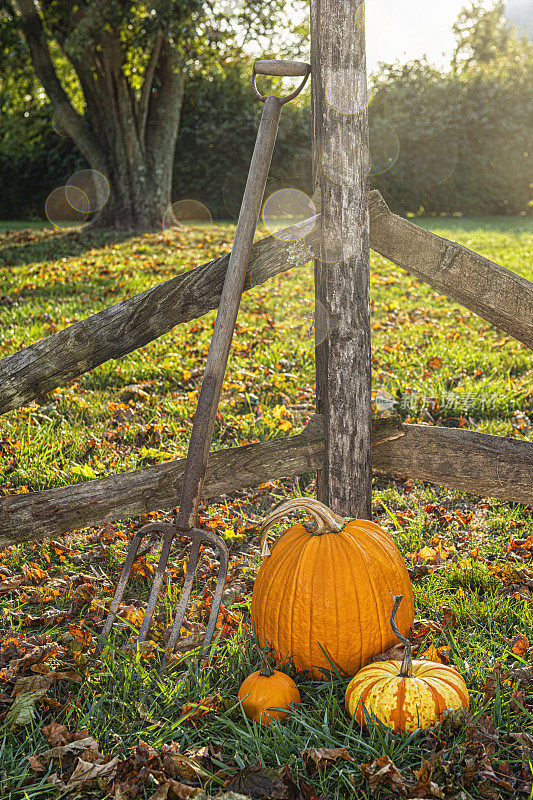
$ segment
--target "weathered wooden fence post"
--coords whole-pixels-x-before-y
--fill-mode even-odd
[[[366,518],[371,517],[371,373],[369,296],[368,147],[367,92],[364,23],[364,3],[360,0],[311,0],[311,44],[314,178],[315,194],[320,200],[322,213],[316,230],[315,291],[318,304],[317,326],[318,342],[324,333],[320,319],[323,313],[329,326],[328,334],[316,348],[317,406],[325,421],[326,452],[324,466],[318,476],[318,498],[342,514]]]

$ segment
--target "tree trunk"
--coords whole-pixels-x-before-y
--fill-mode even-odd
[[[57,30],[56,39],[77,74],[85,100],[84,114],[76,111],[58,76],[50,51],[40,11],[34,0],[16,0],[35,70],[51,102],[57,122],[78,147],[92,169],[104,175],[110,187],[110,195],[106,206],[88,222],[91,227],[113,227],[132,231],[160,229],[166,211],[171,203],[172,168],[181,112],[184,84],[184,74],[179,62],[176,48],[162,33],[156,36],[144,75],[144,81],[140,95],[135,92],[124,71],[125,59],[119,35],[106,29],[98,37],[99,49],[89,44],[82,58],[69,50],[68,38]]]
[[[121,65],[113,63],[112,56],[104,61],[107,80],[99,91],[102,96],[94,108],[87,106],[88,120],[104,155],[107,167],[105,174],[110,186],[110,198],[106,205],[89,224],[93,227],[114,227],[118,229],[136,231],[161,229],[164,215],[171,203],[172,171],[184,90],[184,76],[169,47],[163,46],[158,49],[157,65],[154,70],[152,88],[146,111],[137,104],[130,87],[123,75]],[[104,115],[99,112],[103,106],[107,110]],[[109,115],[110,101],[114,113]]]
[[[106,205],[87,223],[86,228],[95,228],[112,227],[120,230],[133,231],[142,231],[161,230],[164,215],[171,203],[171,174],[166,180],[158,182],[148,158],[141,156],[127,158],[127,160],[109,157],[106,176],[110,187],[110,196]]]

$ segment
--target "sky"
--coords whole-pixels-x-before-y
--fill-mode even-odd
[[[467,0],[366,0],[366,16],[367,64],[368,72],[375,71],[379,61],[391,63],[397,60],[401,63],[426,55],[430,63],[443,67],[449,65],[454,45],[454,39],[451,28],[462,8],[471,4]],[[493,3],[483,2],[488,8]]]

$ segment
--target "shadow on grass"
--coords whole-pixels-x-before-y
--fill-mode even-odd
[[[86,230],[79,229],[66,231],[43,227],[8,231],[0,233],[0,267],[16,267],[30,264],[34,265],[63,258],[75,257],[91,249],[119,243],[135,237],[140,233],[135,233],[110,229]]]

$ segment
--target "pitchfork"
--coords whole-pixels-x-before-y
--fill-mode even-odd
[[[168,642],[169,652],[175,650],[191,591],[202,542],[211,545],[219,551],[220,561],[217,583],[203,643],[204,653],[210,647],[220,607],[229,561],[228,549],[222,539],[212,532],[198,527],[198,510],[221,392],[239,307],[251,254],[251,250],[267,179],[283,105],[296,97],[306,84],[311,69],[308,64],[292,61],[259,61],[253,64],[252,80],[254,91],[264,105],[240,211],[233,246],[228,265],[194,419],[184,471],[179,509],[174,521],[158,521],[144,526],[133,536],[96,652],[101,652],[113,625],[141,542],[146,535],[158,532],[162,534],[162,547],[150,595],[138,637],[139,643],[145,640],[154,613],[174,537],[186,535],[193,541],[179,603]],[[258,74],[282,77],[303,77],[299,86],[286,97],[262,96],[256,86]]]

